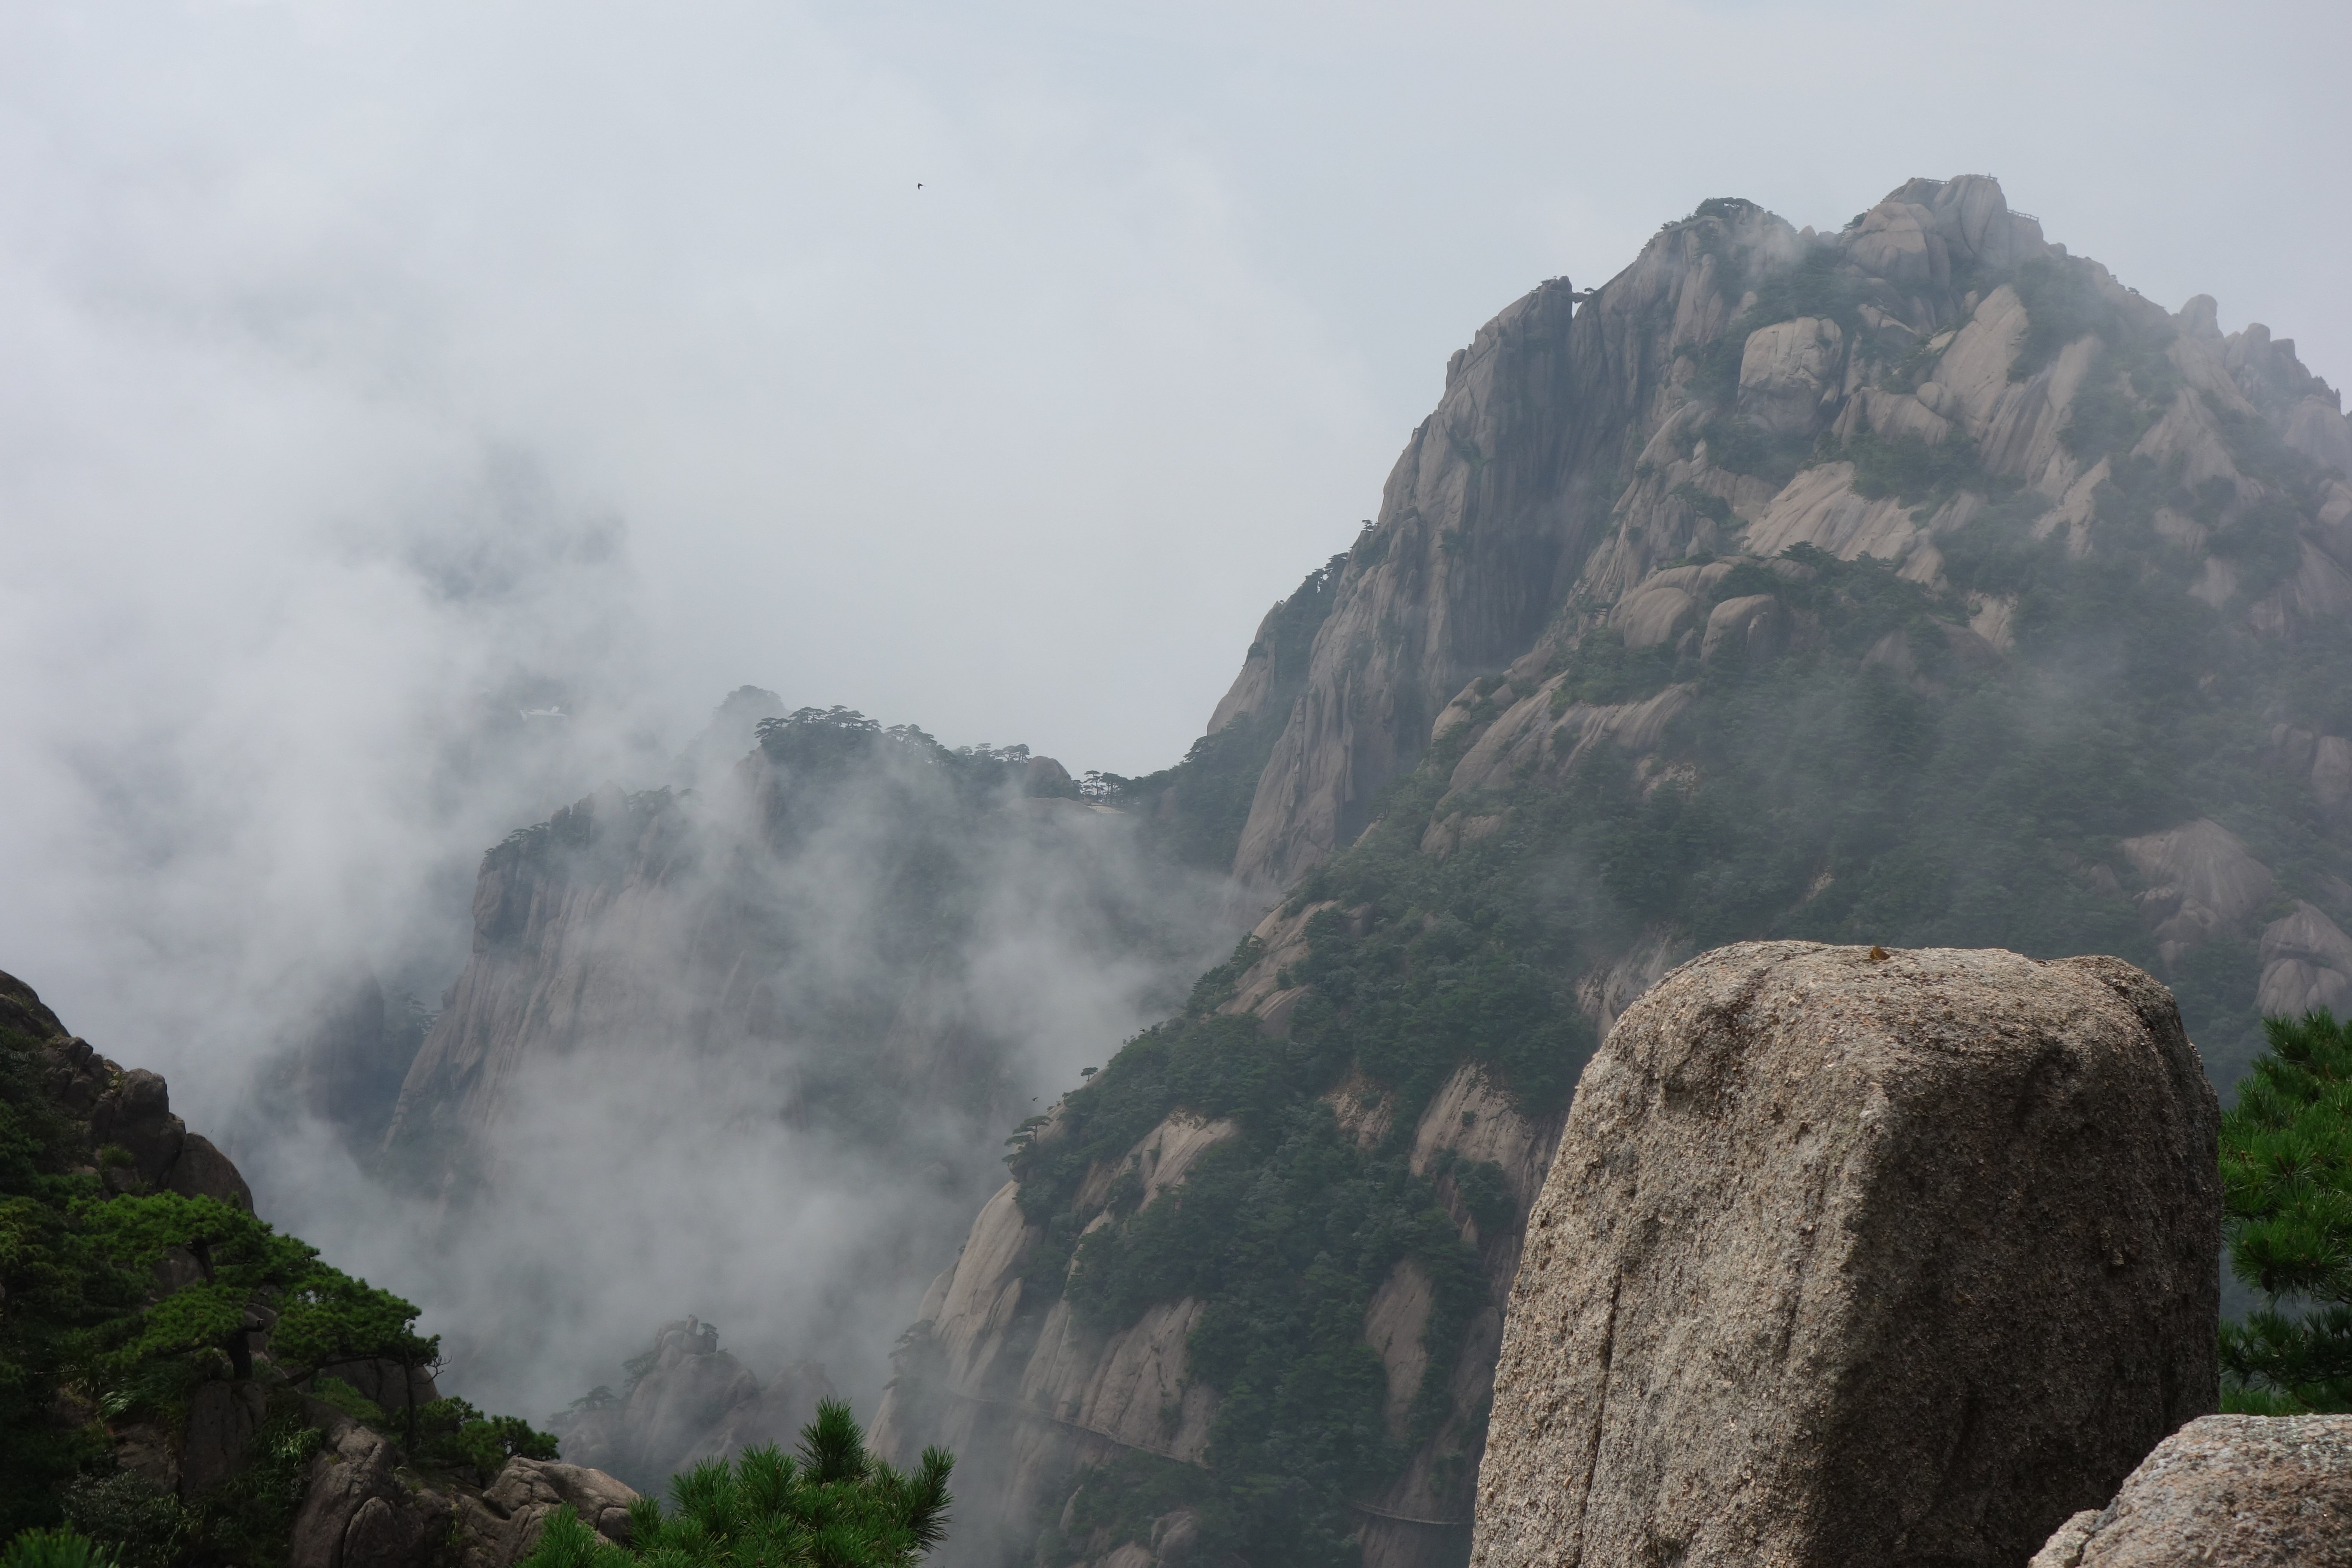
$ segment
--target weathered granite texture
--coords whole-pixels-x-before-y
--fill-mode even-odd
[[[1473,1563],[1483,1568],[1633,1563],[1843,1565],[2021,1563],[2074,1510],[2103,1502],[2152,1447],[2216,1404],[2217,1105],[2165,988],[2137,969],[2107,957],[2039,963],[2000,951],[1878,951],[1774,942],[1724,947],[1685,964],[1627,1010],[1585,1075],[1530,1226],[1505,1333],[1478,1496]]]
[[[510,1459],[478,1498],[457,1495],[457,1568],[511,1568],[534,1550],[549,1517],[561,1506],[571,1505],[582,1521],[612,1543],[627,1545],[634,1532],[629,1510],[639,1494],[601,1469],[519,1458]]]
[[[2352,1568],[2352,1415],[2278,1416],[2214,1415],[2194,1421],[2157,1447],[2105,1510],[2085,1510],[2068,1520],[2032,1560],[2032,1568]]]

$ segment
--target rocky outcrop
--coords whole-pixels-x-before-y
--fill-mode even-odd
[[[205,1137],[188,1131],[184,1121],[170,1110],[168,1086],[161,1077],[144,1069],[126,1069],[68,1033],[27,984],[0,973],[0,1028],[44,1044],[48,1071],[47,1092],[63,1111],[86,1124],[88,1142],[110,1192],[164,1191],[212,1198],[251,1211],[252,1194],[233,1163]]]
[[[1416,430],[1388,480],[1376,525],[1360,537],[1339,573],[1332,611],[1317,636],[1308,671],[1259,782],[1234,866],[1243,879],[1278,888],[1361,831],[1370,797],[1419,752],[1441,710],[1469,678],[1507,666],[1542,631],[1607,521],[1612,499],[1595,470],[1613,458],[1630,468],[1648,421],[1666,397],[1673,352],[1720,331],[1724,310],[1714,270],[1693,237],[1652,254],[1580,311],[1567,279],[1551,280],[1497,316],[1453,363],[1438,409]]]
[[[518,1458],[510,1460],[478,1497],[460,1493],[457,1500],[458,1568],[511,1568],[535,1549],[548,1516],[566,1505],[604,1540],[625,1547],[634,1539],[630,1510],[639,1495],[612,1477],[593,1468]]]
[[[1002,1542],[1024,1542],[1066,1502],[1074,1476],[1129,1452],[1201,1465],[1221,1395],[1188,1372],[1188,1339],[1201,1321],[1202,1303],[1187,1298],[1150,1307],[1132,1326],[1110,1334],[1085,1327],[1061,1299],[1039,1314],[1023,1310],[1044,1229],[1021,1212],[1018,1184],[1007,1184],[982,1210],[957,1262],[936,1280],[901,1348],[874,1431],[876,1451],[904,1459],[924,1442],[941,1442],[959,1453],[967,1499],[951,1561],[983,1561]],[[1360,1542],[1369,1568],[1420,1568],[1459,1559],[1502,1317],[1499,1305],[1518,1266],[1519,1229],[1513,1222],[1486,1235],[1461,1188],[1469,1169],[1489,1172],[1517,1216],[1536,1196],[1559,1134],[1559,1121],[1532,1121],[1485,1070],[1471,1065],[1454,1072],[1411,1127],[1409,1169],[1431,1179],[1480,1255],[1491,1295],[1443,1368],[1444,1414],[1386,1489],[1360,1500]],[[1073,1205],[1088,1230],[1108,1220],[1114,1177],[1134,1169],[1138,1208],[1176,1190],[1199,1158],[1238,1130],[1234,1123],[1177,1111],[1138,1142],[1126,1159],[1099,1165]],[[1362,1338],[1380,1358],[1389,1394],[1384,1415],[1397,1437],[1429,1366],[1425,1331],[1433,1302],[1429,1280],[1408,1260],[1372,1294]],[[1268,966],[1302,952],[1308,913],[1271,915],[1260,931],[1263,955],[1228,1006],[1261,1016],[1285,1004]],[[1379,1143],[1392,1124],[1390,1099],[1360,1077],[1343,1080],[1325,1097],[1362,1143]],[[1156,1521],[1150,1547],[1101,1541],[1097,1563],[1180,1563],[1196,1531],[1181,1510]]]
[[[2352,1566],[2352,1416],[2286,1416],[2211,1415],[2190,1423],[2158,1446],[2104,1509],[2085,1510],[2066,1521],[2032,1561],[2031,1568],[2318,1568]]]
[[[1129,817],[1056,793],[1075,788],[1059,763],[1018,750],[971,756],[846,713],[769,723],[766,741],[706,792],[596,795],[515,836],[485,855],[475,899],[472,953],[408,1071],[382,1149],[386,1169],[438,1194],[481,1196],[498,1188],[499,1138],[536,1089],[593,1058],[611,1074],[639,1074],[652,1095],[681,1058],[789,1063],[793,1094],[771,1109],[785,1124],[819,1128],[854,1120],[865,1140],[881,1133],[899,1157],[974,1184],[993,1173],[987,1152],[1036,1086],[1020,1081],[1014,1062],[1036,1024],[1016,981],[1033,949],[1097,964],[1113,985],[1142,991],[1167,982],[1137,948],[1184,968],[1220,929],[1212,893],[1171,874],[1150,875]]]
[[[1627,1011],[1585,1073],[1556,1160],[1528,1223],[1527,1257],[1513,1289],[1478,1499],[1474,1563],[1486,1568],[1607,1563],[1873,1564],[1894,1561],[2021,1562],[2068,1514],[2104,1500],[2158,1441],[2214,1406],[2220,1200],[2214,1098],[2163,986],[2112,958],[2038,963],[1997,951],[1872,951],[1779,942],[1734,945],[1687,963]]]
[[[317,1435],[285,1538],[257,1542],[239,1534],[228,1549],[283,1559],[290,1568],[436,1568],[456,1557],[465,1568],[509,1568],[529,1552],[552,1503],[570,1502],[611,1540],[627,1540],[629,1489],[594,1471],[517,1458],[478,1498],[468,1473],[420,1472],[394,1439],[324,1400],[308,1395],[269,1360],[269,1328],[278,1319],[271,1291],[263,1290],[247,1303],[241,1351],[229,1342],[237,1375],[216,1375],[182,1361],[148,1364],[195,1374],[175,1419],[141,1401],[131,1416],[91,1406],[74,1386],[58,1387],[46,1417],[76,1433],[77,1445],[100,1433],[110,1442],[115,1473],[83,1476],[117,1508],[171,1536],[170,1551],[208,1556],[223,1546],[203,1531],[227,1488],[259,1464],[277,1461],[269,1443]],[[68,1032],[28,985],[0,973],[0,1046],[9,1056],[11,1124],[37,1131],[38,1158],[103,1182],[109,1196],[157,1193],[211,1198],[250,1211],[251,1195],[234,1163],[171,1113],[165,1080],[142,1069],[125,1069]],[[429,1372],[383,1359],[334,1361],[311,1370],[320,1381],[331,1376],[384,1411],[388,1428],[440,1396]],[[169,1248],[154,1275],[155,1302],[204,1277],[205,1265],[183,1248]],[[27,1105],[18,1095],[34,1086],[50,1103]],[[161,1549],[161,1537],[131,1546]]]
[[[478,1494],[460,1485],[424,1484],[407,1468],[393,1441],[330,1407],[310,1400],[304,1414],[322,1435],[292,1527],[287,1556],[289,1568],[427,1568],[454,1560],[458,1568],[512,1568],[535,1547],[548,1514],[567,1504],[604,1540],[625,1546],[632,1537],[629,1508],[639,1495],[610,1476],[573,1465],[511,1458]]]
[[[1074,1471],[1132,1450],[1198,1463],[1215,1405],[1213,1389],[1186,1386],[1186,1337],[1198,1320],[1198,1303],[1181,1300],[1155,1309],[1132,1328],[1108,1335],[1075,1321],[1066,1300],[1056,1300],[1042,1314],[1023,1314],[1024,1273],[1043,1237],[1019,1208],[1017,1184],[1008,1183],[981,1211],[960,1258],[933,1285],[896,1359],[898,1373],[877,1415],[872,1440],[877,1452],[903,1461],[925,1443],[940,1442],[965,1458],[963,1530],[957,1560],[985,1561],[1001,1543],[1034,1535],[1034,1519],[1056,1505]],[[1184,1142],[1183,1128],[1161,1127],[1152,1138]]]
[[[189,1396],[187,1418],[180,1437],[175,1467],[178,1488],[183,1500],[191,1501],[244,1469],[248,1462],[250,1446],[268,1413],[265,1389],[248,1379],[233,1382],[214,1381],[198,1384]],[[133,1446],[143,1446],[144,1432],[133,1437]]]
[[[2245,921],[2275,894],[2272,872],[2250,855],[2242,842],[2219,825],[2204,818],[2159,833],[2126,840],[2119,848],[2149,886],[2136,898],[2145,916],[2154,922],[2154,932],[2168,961]]]
[[[312,1460],[303,1497],[293,1523],[288,1551],[288,1568],[421,1568],[447,1533],[451,1507],[447,1496],[426,1488],[412,1492],[398,1478],[399,1456],[392,1441],[331,1407],[311,1401],[304,1413],[323,1435],[320,1448]]]
[[[1318,1050],[1307,1096],[1356,1152],[1409,1150],[1500,1295],[1519,1266],[1520,1223],[1559,1127],[1510,1093],[1502,1041],[1547,1020],[1522,1081],[1590,1048],[1569,1008],[1605,1033],[1694,948],[1762,931],[2122,952],[2171,977],[2225,1088],[2258,1043],[2249,1010],[2352,1002],[2352,745],[2333,627],[2352,606],[2352,433],[2334,393],[2260,326],[2224,335],[2210,299],[2169,312],[2047,238],[1987,177],[1910,181],[1834,234],[1795,228],[1747,201],[1714,200],[1661,230],[1624,272],[1586,293],[1556,278],[1507,308],[1449,364],[1444,394],[1392,468],[1377,518],[1310,581],[1312,614],[1269,614],[1189,767],[1270,740],[1232,868],[1275,905],[1215,985],[1268,1054]],[[1011,1187],[990,1202],[904,1344],[883,1428],[902,1445],[938,1436],[1003,1461],[1005,1528],[1019,1549],[1079,1515],[1067,1479],[1129,1446],[1181,1463],[1192,1450],[1130,1419],[1135,1388],[1202,1390],[1184,1339],[1192,1297],[1156,1301],[1116,1345],[1050,1310],[1068,1239],[1128,1222],[1108,1194],[1230,1117],[1171,1117],[1135,1147],[1104,1148],[1075,1200]],[[1418,1447],[1389,1492],[1346,1497],[1369,1562],[1458,1559],[1501,1326],[1486,1318],[1433,1349],[1433,1281],[1418,1261],[1367,1269],[1364,1338],[1386,1384],[1378,1420]],[[1444,1068],[1360,1055],[1353,1035],[1411,1034],[1390,1007],[1445,1020]],[[1953,1454],[1888,1447],[1985,1496],[1980,1455],[1932,1417]],[[1159,1529],[1061,1542],[1087,1562],[1155,1560]],[[2158,1264],[2130,1258],[2074,1285],[2103,1302]],[[2172,1408],[2195,1415],[2199,1395],[2176,1356],[2154,1373]],[[2026,1077],[2019,1113],[2058,1118],[2066,1089]],[[1519,978],[1539,991],[1514,1018],[1482,1010]],[[2102,1415],[2089,1424],[2147,1446],[2164,1432]],[[2106,1486],[2125,1438],[2085,1440]],[[1449,1400],[1440,1437],[1424,1436],[1437,1386]],[[1991,1394],[1970,1409],[1997,1423],[2015,1411]],[[1519,1197],[1516,1214],[1471,1201],[1501,1189]],[[2003,1552],[2036,1545],[2007,1514]]]
[[[670,1476],[704,1458],[730,1458],[745,1448],[771,1443],[789,1449],[815,1414],[818,1402],[837,1395],[822,1365],[808,1361],[785,1368],[764,1384],[732,1354],[719,1348],[718,1329],[690,1316],[661,1326],[646,1355],[629,1364],[634,1375],[625,1394],[616,1397],[603,1389],[551,1423],[566,1460],[621,1478],[657,1494]]]
[[[2258,950],[2262,969],[2256,997],[2257,1009],[2265,1016],[2298,1017],[2310,1011],[2325,1008],[2338,1018],[2352,1017],[2352,941],[2323,911],[2305,900],[2297,900],[2292,913],[2263,927]]]

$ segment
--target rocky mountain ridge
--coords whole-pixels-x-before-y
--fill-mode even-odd
[[[1181,983],[1232,937],[1213,878],[1169,861],[1135,816],[1087,799],[1060,763],[1019,747],[947,749],[921,731],[841,710],[808,709],[741,726],[750,752],[700,758],[698,788],[596,794],[486,853],[473,906],[473,951],[411,1061],[370,1163],[387,1179],[431,1200],[453,1237],[481,1237],[480,1253],[446,1265],[454,1280],[501,1279],[451,1331],[451,1353],[470,1371],[513,1370],[503,1346],[558,1339],[587,1367],[627,1354],[646,1320],[683,1305],[761,1331],[750,1349],[762,1364],[819,1362],[856,1397],[870,1402],[887,1366],[869,1318],[877,1299],[907,1311],[994,1180],[1002,1131],[1069,1068],[1056,1062],[1180,996]],[[738,1273],[630,1301],[564,1292],[563,1320],[551,1323],[530,1303],[614,1225],[656,1226],[684,1247],[696,1232],[667,1224],[671,1205],[702,1205],[742,1179],[746,1163],[801,1194],[802,1230],[774,1231],[742,1213]],[[677,1444],[602,1446],[581,1435],[595,1460],[656,1483]],[[525,1394],[551,1403],[592,1380],[544,1368]]]
[[[1504,675],[1535,684],[1556,652],[1603,624],[1637,649],[1689,634],[1694,584],[1666,575],[1695,553],[1769,559],[1796,545],[1887,561],[1915,582],[1947,579],[1937,537],[1958,531],[1998,499],[2045,503],[2032,527],[2087,553],[2103,492],[2136,465],[2154,464],[2188,504],[2159,497],[2147,520],[2158,534],[2203,555],[2194,593],[2272,635],[2351,605],[2352,430],[2335,395],[2259,323],[2224,337],[2206,296],[2171,314],[2042,237],[2038,221],[2012,214],[1989,177],[1909,183],[1834,236],[1799,231],[1748,202],[1717,201],[1661,231],[1633,265],[1576,306],[1567,279],[1552,279],[1505,310],[1449,363],[1445,394],[1391,471],[1376,522],[1349,552],[1243,834],[1235,874],[1278,889],[1354,837],[1379,790],[1429,743],[1443,711],[1471,679]],[[2297,503],[2287,560],[2230,550],[2229,527],[2263,504]],[[1885,448],[1951,452],[1950,478],[1909,490],[1881,479]],[[2238,462],[2251,441],[2308,465],[2301,496],[2268,464]],[[1970,626],[1998,646],[2013,606],[1985,594]],[[1251,710],[1259,679],[1247,663],[1212,725]],[[2047,299],[2038,317],[2020,290]]]
[[[1692,952],[1753,936],[2119,954],[2164,976],[2222,1088],[2253,1047],[2255,1013],[2337,999],[2352,981],[2352,842],[2343,813],[2352,679],[2352,432],[2332,391],[2260,326],[2223,335],[2205,298],[2170,313],[2046,238],[1987,178],[1910,182],[1834,235],[1797,229],[1745,201],[1707,201],[1588,298],[1554,279],[1482,328],[1391,473],[1378,520],[1298,599],[1314,627],[1305,658],[1255,643],[1212,724],[1265,750],[1233,870],[1281,901],[1192,1002],[1034,1125],[903,1343],[878,1433],[904,1447],[937,1437],[1002,1460],[977,1489],[1003,1504],[963,1561],[1108,1565],[1232,1560],[1430,1564],[1462,1561],[1503,1300],[1579,1068],[1625,1006]],[[1281,1236],[1235,1235],[1269,1205],[1300,1219]],[[1452,1252],[1413,1229],[1442,1215]]]

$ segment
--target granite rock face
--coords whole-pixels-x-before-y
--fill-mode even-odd
[[[2168,505],[2151,525],[2202,568],[2187,593],[2265,637],[2352,610],[2352,427],[2336,394],[2258,322],[2224,337],[2205,295],[2170,313],[2045,237],[1988,176],[1910,180],[1837,234],[1800,230],[1748,202],[1718,200],[1660,231],[1630,266],[1586,295],[1553,278],[1506,308],[1451,362],[1439,404],[1408,440],[1387,482],[1379,516],[1340,560],[1323,623],[1256,791],[1234,867],[1244,883],[1278,889],[1358,837],[1384,784],[1412,766],[1465,682],[1507,675],[1517,702],[1549,703],[1549,663],[1560,647],[1609,626],[1633,648],[1702,635],[1706,607],[1671,577],[1811,545],[1844,561],[1870,556],[1931,587],[1948,582],[1943,542],[1982,516],[1998,485],[2048,509],[2034,529],[2079,557],[2114,547],[2091,536],[2113,484],[2146,461],[2235,513],[2287,502],[2282,467],[2251,458],[2250,431],[2315,466],[2288,556],[2253,581],[2215,525]],[[2052,355],[2029,357],[2033,315],[2014,279],[2026,263],[2060,265],[2136,329],[2170,339],[2164,361],[2179,385],[2126,453],[2080,450],[2077,404],[2094,404],[2116,373],[2089,331]],[[1929,505],[1868,482],[1852,456],[1864,437],[1936,447],[1957,437],[1969,443],[1984,474]],[[1859,302],[1843,325],[1812,313],[1772,318],[1764,280],[1809,268],[1841,280]],[[1758,436],[1812,452],[1790,474],[1730,451],[1710,410],[1720,403]],[[1267,697],[1262,632],[1211,730]],[[1987,626],[1999,632],[2014,604],[1987,599]],[[1730,384],[1712,389],[1702,364],[1723,361]]]
[[[434,1490],[411,1491],[398,1478],[399,1452],[389,1439],[317,1401],[307,1403],[305,1415],[323,1434],[292,1528],[288,1551],[289,1568],[403,1568],[423,1563],[447,1531],[450,1503]]]
[[[1074,1486],[1123,1454],[1147,1454],[1184,1465],[1204,1462],[1223,1394],[1191,1366],[1191,1341],[1205,1305],[1192,1297],[1154,1306],[1131,1326],[1110,1334],[1087,1327],[1066,1299],[1024,1314],[1044,1229],[1021,1210],[1018,1183],[1007,1183],[981,1212],[957,1260],[936,1279],[893,1362],[898,1373],[879,1405],[871,1439],[877,1451],[903,1465],[931,1441],[958,1453],[961,1511],[941,1562],[958,1565],[997,1563],[1032,1551],[1040,1521],[1070,1514]],[[1321,1096],[1348,1136],[1365,1148],[1409,1130],[1412,1173],[1432,1178],[1477,1251],[1488,1298],[1439,1369],[1446,1385],[1444,1418],[1412,1442],[1402,1471],[1377,1495],[1364,1499],[1359,1539],[1366,1568],[1429,1568],[1459,1561],[1468,1523],[1471,1478],[1461,1458],[1479,1443],[1508,1284],[1519,1267],[1521,1237],[1515,1225],[1481,1232],[1449,1173],[1458,1163],[1491,1165],[1518,1214],[1536,1197],[1560,1132],[1561,1113],[1530,1118],[1487,1073],[1468,1065],[1453,1073],[1405,1130],[1399,1128],[1396,1093],[1351,1072]],[[1406,1413],[1430,1360],[1423,1339],[1434,1305],[1428,1279],[1407,1259],[1372,1291],[1362,1336],[1382,1365],[1390,1436],[1407,1439]],[[1142,1136],[1125,1161],[1100,1163],[1077,1195],[1076,1212],[1087,1226],[1109,1220],[1114,1179],[1129,1163],[1150,1173],[1139,1197],[1143,1207],[1180,1192],[1199,1161],[1239,1131],[1236,1122],[1177,1112]],[[1299,993],[1281,986],[1282,972],[1307,950],[1306,927],[1326,904],[1271,912],[1255,931],[1262,953],[1220,1011],[1255,1018],[1271,1034]],[[1070,1539],[1090,1568],[1210,1567],[1193,1510],[1182,1508],[1153,1519],[1150,1545],[1119,1542],[1107,1531]]]
[[[572,1465],[513,1458],[480,1493],[416,1484],[388,1438],[314,1400],[304,1410],[323,1438],[293,1524],[288,1556],[289,1568],[421,1568],[455,1562],[458,1568],[511,1568],[533,1550],[549,1514],[565,1503],[608,1542],[625,1545],[632,1536],[628,1509],[638,1494],[608,1474]]]
[[[548,1517],[560,1506],[572,1506],[580,1519],[607,1541],[625,1546],[633,1537],[629,1509],[639,1494],[600,1469],[518,1458],[510,1460],[478,1498],[458,1497],[458,1568],[510,1568],[534,1550]]]
[[[2031,1568],[2343,1568],[2352,1565],[2352,1415],[2278,1416],[2214,1415],[2194,1421],[2157,1447],[2105,1510],[2087,1510],[2068,1520],[2033,1559]]]
[[[161,1076],[142,1068],[126,1069],[68,1031],[26,983],[0,972],[0,1026],[43,1044],[48,1072],[47,1091],[62,1111],[85,1124],[92,1151],[113,1146],[130,1156],[127,1163],[104,1163],[110,1191],[163,1191],[213,1198],[249,1211],[253,1205],[249,1188],[232,1162],[205,1137],[188,1131],[184,1121],[171,1111],[168,1085]]]
[[[1471,1561],[1483,1568],[1615,1563],[2020,1563],[2072,1512],[2102,1502],[2153,1447],[2216,1404],[2217,1103],[2164,987],[2116,959],[2035,962],[1999,951],[1876,951],[1773,942],[1721,948],[1681,966],[1627,1010],[1586,1072],[1529,1228],[1497,1367]]]

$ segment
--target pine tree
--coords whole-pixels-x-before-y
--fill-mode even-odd
[[[824,1401],[814,1422],[803,1428],[798,1457],[782,1455],[773,1445],[747,1450],[732,1464],[709,1459],[671,1479],[672,1510],[643,1498],[631,1509],[632,1543],[628,1551],[604,1543],[567,1505],[551,1514],[525,1568],[909,1568],[944,1537],[952,1458],[942,1449],[927,1448],[915,1470],[903,1472],[869,1453],[846,1401]]]
[[[2252,1413],[2352,1412],[2352,1029],[2320,1010],[2297,1020],[2266,1018],[2268,1048],[2242,1084],[2236,1107],[2221,1121],[2221,1156],[2232,1271],[2270,1300],[2243,1324],[2223,1324],[2221,1347],[2225,1409]]]

